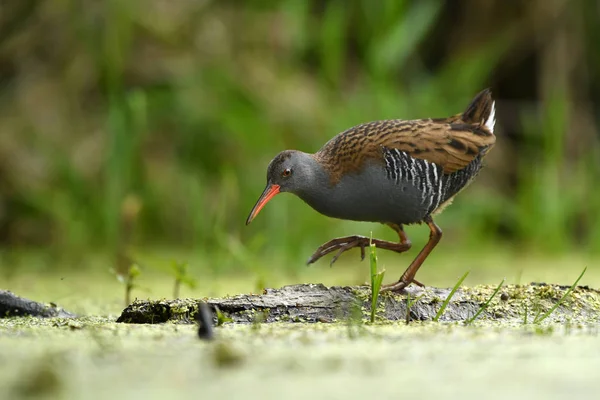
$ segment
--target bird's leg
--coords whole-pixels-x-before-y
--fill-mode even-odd
[[[372,243],[378,248],[394,251],[400,253],[411,249],[411,242],[407,237],[401,225],[391,224],[387,224],[399,234],[400,242],[396,243],[357,235],[333,239],[319,247],[309,259],[307,264],[313,263],[322,257],[337,250],[337,254],[331,259],[330,266],[336,261],[342,253],[352,248],[357,247],[361,248],[361,261],[365,256],[365,248]]]
[[[442,233],[441,229],[434,223],[431,217],[428,217],[423,221],[426,222],[430,229],[430,235],[429,240],[421,251],[402,275],[398,281],[393,284],[385,285],[381,288],[381,292],[389,291],[400,292],[413,281],[420,286],[424,286],[423,285],[414,280],[415,275],[425,260],[441,239]]]

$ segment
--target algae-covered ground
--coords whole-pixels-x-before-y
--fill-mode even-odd
[[[202,399],[278,399],[335,398],[354,399],[377,398],[476,398],[496,399],[517,398],[594,398],[600,388],[600,339],[597,326],[489,326],[485,324],[473,327],[432,323],[392,324],[377,326],[334,324],[280,324],[223,326],[216,329],[217,339],[211,343],[198,340],[194,326],[173,324],[151,325],[125,325],[101,318],[84,318],[79,320],[10,320],[1,322],[2,334],[0,341],[0,398],[10,399],[41,394],[54,398],[74,399],[137,398],[154,399],[177,398]]]
[[[519,318],[506,322],[484,319],[468,326],[462,323],[400,322],[369,324],[350,319],[331,323],[274,323],[226,324],[215,328],[215,340],[206,342],[199,339],[195,325],[174,323],[154,324],[127,324],[115,322],[123,309],[122,286],[107,273],[90,274],[37,272],[32,270],[4,279],[2,287],[38,301],[51,301],[82,316],[74,319],[0,318],[0,399],[39,398],[77,399],[171,399],[265,399],[468,398],[502,399],[527,398],[595,398],[600,391],[600,337],[597,317],[560,323],[526,324]],[[329,286],[364,283],[365,263],[347,269],[313,268],[294,276],[268,282],[271,287],[297,283],[322,282]],[[199,279],[197,289],[182,288],[182,297],[214,297],[254,292],[255,280],[238,277]],[[559,268],[555,259],[554,268],[546,270],[544,261],[522,273],[507,268],[507,284],[525,283],[533,280],[571,285],[585,265],[575,263],[571,268]],[[172,281],[167,277],[146,271],[133,297],[156,299],[169,298]],[[432,265],[420,275],[428,284],[445,287],[453,286],[456,274]],[[469,268],[473,271],[467,286],[500,281],[495,270]],[[600,278],[594,266],[590,265],[580,284],[600,289]]]

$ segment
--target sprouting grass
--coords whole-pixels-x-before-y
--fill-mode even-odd
[[[474,316],[470,318],[465,321],[465,324],[471,324],[489,305],[492,300],[497,294],[505,282],[506,278],[503,278],[499,285],[498,285],[493,293],[479,309],[475,314]]]
[[[377,266],[376,246],[371,243],[370,246],[370,265],[371,287],[372,294],[371,303],[370,322],[374,323],[375,319],[379,295],[385,271],[386,270],[378,271]]]
[[[181,262],[173,261],[171,265],[172,267],[172,272],[175,278],[173,292],[173,298],[175,299],[179,298],[180,290],[181,285],[183,284],[192,289],[196,288],[197,283],[196,279],[190,275],[189,270],[189,264],[185,262]]]
[[[444,312],[451,299],[459,287],[466,278],[468,275],[470,271],[467,271],[457,282],[442,304],[442,305],[436,314],[436,315],[433,320],[433,321],[437,322]]]
[[[405,319],[407,326],[410,322],[410,311],[412,307],[423,295],[415,297],[414,300],[411,296],[410,293],[407,293],[406,304],[406,317]]]
[[[406,302],[406,315],[405,320],[407,325],[409,324],[410,320],[410,310],[413,302],[411,302],[411,297],[410,293],[407,293]]]
[[[233,322],[233,320],[222,312],[220,310],[218,307],[215,307],[215,311],[217,318],[217,326],[221,326],[225,323],[229,323]]]
[[[133,289],[139,287],[137,281],[141,274],[141,270],[138,265],[134,263],[135,264],[131,264],[125,273],[112,269],[111,271],[116,277],[119,282],[124,285],[125,293],[124,297],[125,301],[125,306],[131,305],[131,294]]]
[[[587,267],[585,267],[577,279],[553,307],[548,310],[547,312],[540,316],[539,311],[533,321],[536,325],[542,322],[552,314],[563,302],[567,297],[574,289],[587,270]]]

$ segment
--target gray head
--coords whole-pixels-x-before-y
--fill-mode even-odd
[[[312,155],[294,150],[287,150],[278,154],[270,163],[267,169],[267,184],[265,189],[252,210],[246,222],[247,225],[252,221],[264,206],[277,194],[283,192],[290,192],[301,197],[305,192],[310,191],[313,187],[318,186],[323,175],[322,169]]]

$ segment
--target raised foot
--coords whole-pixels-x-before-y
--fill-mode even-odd
[[[355,235],[356,236],[351,236],[333,239],[320,246],[308,260],[306,264],[312,264],[324,256],[334,251],[338,250],[337,254],[331,259],[330,265],[334,264],[342,253],[350,249],[357,247],[361,248],[361,260],[364,260],[365,256],[365,249],[370,243],[371,239],[367,237]]]
[[[350,236],[331,240],[319,247],[312,256],[308,259],[307,264],[310,264],[315,262],[322,257],[337,250],[337,254],[331,260],[330,265],[332,265],[339,257],[342,253],[352,248],[357,247],[361,248],[361,260],[364,260],[365,256],[365,248],[369,246],[371,243],[380,249],[384,249],[393,251],[399,253],[409,250],[411,246],[411,242],[401,235],[401,243],[396,243],[377,239],[373,239],[364,236],[354,235],[355,236]]]

